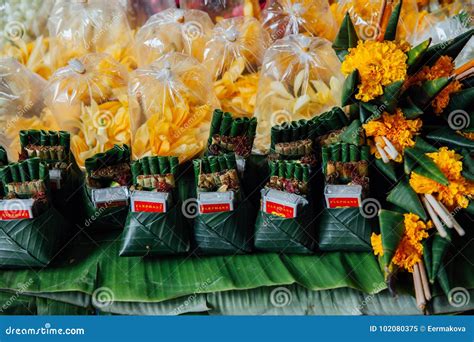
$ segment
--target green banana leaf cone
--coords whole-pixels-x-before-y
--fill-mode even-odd
[[[196,254],[243,254],[251,251],[252,243],[252,233],[251,229],[255,219],[255,210],[249,201],[244,200],[237,203],[235,210],[226,212],[208,213],[198,214],[194,221],[194,241],[196,245]]]
[[[60,250],[65,238],[71,230],[69,224],[58,210],[51,206],[51,207],[38,216],[31,219],[26,219],[7,221],[0,221],[0,268],[46,267],[49,264]]]
[[[285,218],[261,211],[258,212],[255,228],[255,241],[254,239],[255,248],[264,251],[284,253],[303,254],[309,254],[315,249],[316,243],[314,220],[312,216],[313,211],[310,203],[300,209],[297,218]]]
[[[179,254],[189,252],[190,244],[189,228],[181,212],[181,204],[179,203],[165,213],[129,212],[126,221],[121,240],[120,256],[145,256],[168,255]]]

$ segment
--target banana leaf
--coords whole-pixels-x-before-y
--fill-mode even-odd
[[[437,61],[439,57],[444,56],[448,56],[454,59],[456,58],[458,54],[462,51],[464,47],[468,42],[474,33],[474,29],[470,29],[469,31],[465,32],[454,38],[448,41],[441,42],[428,48],[422,62],[423,65],[433,65]]]
[[[430,158],[426,156],[424,152],[416,148],[405,148],[405,154],[415,161],[419,165],[415,168],[414,172],[418,173],[431,179],[443,185],[448,185],[449,182],[444,174],[438,167],[434,161]]]
[[[450,95],[448,106],[443,110],[443,117],[448,121],[450,113],[461,110],[466,112],[469,117],[466,123],[468,125],[463,130],[473,131],[474,127],[474,87],[463,89]]]
[[[91,195],[92,192],[90,187],[84,184],[82,190],[81,206],[83,209],[82,220],[80,223],[81,227],[92,229],[105,230],[123,229],[128,213],[128,206],[124,206],[101,208],[96,208],[92,200]]]
[[[396,6],[392,13],[391,13],[384,35],[384,40],[395,40],[396,36],[397,28],[401,10],[402,2],[401,0]]]
[[[387,201],[400,207],[404,209],[408,212],[414,213],[420,217],[423,221],[427,221],[427,215],[418,196],[415,192],[410,186],[406,180],[402,180],[391,190],[387,198]]]
[[[379,221],[380,229],[382,240],[383,253],[382,260],[386,268],[389,265],[396,249],[402,237],[404,230],[404,217],[402,214],[392,211],[382,209],[379,213]]]
[[[433,235],[431,249],[432,247],[432,271],[430,272],[431,276],[430,280],[433,284],[441,266],[444,258],[451,244],[452,238],[452,233],[450,228],[447,231],[448,234],[446,238],[442,238],[437,232],[434,236]]]
[[[50,208],[37,217],[32,219],[27,219],[7,221],[0,221],[0,268],[43,267],[49,264],[61,247],[61,243],[70,228],[64,217],[53,207]]]
[[[362,127],[360,120],[356,119],[351,122],[351,123],[340,135],[340,140],[343,142],[355,145],[361,145],[362,143],[361,134],[362,130],[361,125]]]
[[[436,276],[436,279],[438,283],[442,290],[448,298],[449,303],[450,302],[452,301],[451,294],[451,287],[449,281],[448,275],[446,269],[444,265],[440,266],[440,267]]]
[[[338,33],[332,45],[333,49],[335,50],[336,54],[341,62],[343,61],[345,57],[348,53],[348,49],[356,47],[359,39],[351,19],[349,13],[347,12],[342,22]]]
[[[466,148],[470,150],[474,149],[474,141],[471,140],[459,134],[452,130],[448,127],[443,127],[427,134],[426,137],[431,140],[432,140],[441,145],[447,145],[454,148]]]
[[[411,49],[407,52],[407,56],[408,74],[411,75],[418,70],[419,63],[423,58],[425,53],[429,47],[431,43],[432,38],[429,38],[418,45]]]
[[[354,70],[345,80],[343,86],[342,93],[341,106],[344,106],[349,105],[355,103],[355,97],[354,97],[357,91],[357,86],[359,82],[359,74],[357,70]]]
[[[319,229],[319,249],[325,251],[344,251],[367,252],[372,251],[370,239],[372,231],[371,227],[374,223],[362,215],[360,208],[338,208],[334,209],[324,209],[318,221]]]
[[[359,114],[360,120],[362,123],[366,123],[369,121],[374,120],[380,117],[382,113],[380,110],[380,106],[369,102],[365,103],[366,102],[361,102],[358,104],[359,110]]]
[[[407,91],[410,101],[420,109],[425,109],[432,101],[448,84],[454,80],[454,78],[442,77],[432,80],[426,81],[420,86],[416,86],[410,87]]]
[[[422,243],[423,247],[423,259],[428,278],[428,279],[432,279],[433,278],[432,271],[432,262],[433,258],[432,251],[432,238],[427,238],[429,239],[425,239]]]
[[[298,254],[311,253],[315,246],[316,242],[314,230],[314,226],[311,215],[312,211],[309,204],[305,208],[301,208],[296,218],[285,218],[259,211],[256,220],[254,236],[254,244],[256,249],[284,253],[296,253]]]
[[[251,251],[251,244],[252,236],[249,228],[253,227],[255,218],[254,209],[248,200],[244,200],[239,203],[234,211],[213,213],[200,214],[195,218],[194,227],[194,238],[196,245],[198,254],[224,254],[245,253]]]
[[[375,164],[378,170],[382,172],[387,178],[393,182],[397,182],[398,180],[397,174],[395,168],[395,164],[392,160],[388,163],[383,163],[385,162],[381,159],[376,158],[375,160]]]
[[[400,93],[402,89],[404,81],[396,81],[384,87],[384,91],[383,95],[379,96],[376,100],[377,103],[381,103],[382,110],[390,113],[394,113],[395,109],[396,109]]]
[[[120,252],[120,256],[170,255],[174,254],[185,253],[189,251],[190,243],[189,228],[182,214],[180,202],[165,213],[129,212],[127,218],[122,236],[122,243]]]

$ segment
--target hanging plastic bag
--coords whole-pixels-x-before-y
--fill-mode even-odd
[[[379,34],[381,30],[380,24],[382,8],[384,1],[380,0],[341,0],[331,5],[331,9],[339,25],[340,25],[346,13],[349,12],[359,38],[365,40],[375,40]],[[401,40],[405,40],[412,43],[416,36],[417,29],[420,21],[427,12],[419,12],[416,0],[404,0],[402,6],[400,16],[397,28],[397,39]],[[395,1],[391,5],[394,9],[399,1]]]
[[[212,113],[214,109],[219,107],[218,102],[213,92],[211,77],[207,70],[193,58],[180,53],[170,53],[162,57],[147,67],[138,69],[131,74],[129,85],[130,110],[132,130],[132,146],[133,160],[152,155],[165,156],[175,155],[179,157],[180,162],[190,159],[203,150],[206,145]]]
[[[8,153],[10,159],[14,160],[18,157],[20,150],[18,135],[19,130],[24,129],[55,129],[57,126],[52,115],[48,110],[44,110],[42,92],[46,86],[46,81],[22,65],[16,60],[12,58],[0,58],[0,143],[4,146]]]
[[[259,75],[258,71],[261,65],[265,51],[269,45],[269,37],[257,19],[249,17],[224,19],[215,26],[212,37],[207,44],[204,54],[204,64],[210,71],[215,80],[214,89],[224,111],[232,112],[240,116],[253,116],[255,105]]]
[[[289,121],[297,121],[301,119],[309,119],[333,107],[340,105],[341,91],[344,78],[340,70],[340,62],[331,47],[331,43],[325,39],[309,37],[302,35],[291,35],[276,42],[265,53],[258,89],[255,115],[258,120],[257,136],[254,147],[261,152],[267,151],[270,144],[270,129],[274,125]]]
[[[322,37],[331,40],[335,37],[337,30],[337,24],[331,12],[327,1],[323,0],[269,0],[265,8],[262,13],[262,21],[263,25],[270,35],[273,41],[292,34],[304,33],[313,36]]]
[[[70,131],[73,135],[71,142],[71,149],[79,166],[84,166],[84,160],[97,153],[103,152],[117,144],[129,143],[130,137],[130,127],[128,109],[127,88],[128,74],[125,68],[107,54],[88,54],[81,58],[71,60],[68,66],[58,69],[50,79],[45,94],[45,101],[48,107],[52,112],[62,130]]]
[[[180,0],[180,7],[186,9],[198,9],[207,12],[215,22],[219,22],[220,20],[233,17],[248,16],[259,18],[260,14],[260,6],[258,0],[229,0],[225,1],[217,0]]]
[[[144,66],[148,65],[165,54],[171,52],[181,52],[194,57],[199,61],[202,61],[205,46],[211,35],[211,32],[214,25],[207,13],[197,10],[187,10],[170,8],[162,12],[153,15],[137,33],[135,47],[139,66]]]
[[[124,10],[117,1],[85,1],[80,2],[74,1],[61,1],[56,3],[48,20],[48,26],[50,38],[50,45],[52,64],[55,69],[66,65],[70,59],[79,57],[92,52],[100,53],[107,52],[115,59],[131,69],[135,68],[135,62],[131,55],[131,48],[133,44],[133,37]]]
[[[153,15],[166,9],[171,8],[175,8],[177,3],[175,0],[160,0],[156,1],[144,0],[119,0],[127,15],[130,26],[133,29],[139,28],[144,25],[147,20]]]

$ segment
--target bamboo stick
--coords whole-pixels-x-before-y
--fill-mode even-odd
[[[385,151],[380,145],[381,144],[376,143],[376,147],[384,162],[385,163],[389,163],[390,160],[389,159]]]
[[[420,310],[424,311],[426,304],[426,300],[424,295],[422,283],[421,278],[420,271],[418,267],[418,264],[415,264],[413,270],[413,277],[417,306]]]
[[[433,195],[429,194],[425,194],[424,196],[428,201],[433,209],[436,213],[449,228],[453,228],[453,222],[451,218],[451,216],[449,212],[445,212],[438,201],[435,199]]]
[[[424,295],[427,301],[430,301],[432,297],[431,295],[428,278],[426,272],[425,266],[423,260],[422,260],[417,264],[420,272],[423,289]]]
[[[443,210],[444,211],[448,214],[449,214],[453,223],[453,226],[454,228],[460,236],[464,236],[465,234],[465,233],[464,229],[463,229],[455,218],[444,205],[440,202],[439,203],[440,205]]]
[[[442,224],[427,199],[423,196],[421,198],[426,209],[427,209],[428,213],[432,220],[437,230],[441,237],[445,238],[447,235],[447,233]]]

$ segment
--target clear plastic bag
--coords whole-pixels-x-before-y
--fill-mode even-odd
[[[198,9],[207,12],[214,21],[217,22],[223,19],[242,16],[252,16],[258,18],[260,15],[260,8],[258,0],[229,0],[225,1],[219,0],[180,0],[180,7],[186,9]]]
[[[346,13],[349,12],[359,38],[365,40],[374,40],[380,32],[380,27],[379,23],[383,2],[382,0],[341,0],[331,5],[331,9],[339,25],[342,21]],[[412,43],[416,36],[419,21],[422,19],[423,15],[418,9],[417,0],[404,0],[402,6],[401,12],[397,28],[397,39],[401,40],[405,40]],[[398,1],[394,1],[391,5],[393,9],[397,5]]]
[[[176,7],[176,1],[174,0],[118,0],[123,7],[127,14],[128,20],[130,25],[132,29],[139,28],[144,25],[147,20],[153,15],[166,9]]]
[[[214,25],[207,13],[197,10],[187,10],[171,8],[153,15],[141,29],[137,33],[135,47],[139,66],[145,66],[150,64],[158,58],[169,52],[181,52],[192,56],[199,61],[202,61],[205,46],[211,35],[212,29]]]
[[[190,159],[203,150],[207,142],[210,122],[213,110],[219,106],[218,102],[213,92],[211,78],[209,73],[204,66],[191,57],[181,53],[172,52],[163,56],[147,67],[138,69],[131,74],[129,85],[130,110],[132,130],[132,155],[135,160],[150,155],[168,156],[173,155],[178,156],[181,162]]]
[[[88,53],[108,53],[114,58],[131,69],[135,68],[135,62],[131,55],[133,42],[133,38],[125,12],[119,2],[113,1],[88,0],[79,2],[62,0],[56,3],[48,20],[48,28],[51,39],[50,44],[52,63],[54,69],[65,66],[70,59],[80,57]]]
[[[50,79],[45,94],[45,102],[55,117],[61,129],[70,131],[73,135],[71,142],[71,149],[79,166],[83,167],[85,159],[95,154],[109,149],[115,145],[129,143],[130,137],[130,128],[128,112],[127,86],[128,74],[125,67],[106,54],[96,54],[92,53],[77,59],[72,59],[67,66],[57,70]]]
[[[265,28],[269,33],[273,41],[292,34],[305,33],[309,35],[321,37],[331,40],[335,37],[338,27],[334,17],[326,0],[269,0],[265,8],[262,12],[262,21]]]
[[[28,69],[13,58],[2,58],[0,61],[0,145],[4,146],[7,151],[10,160],[16,160],[20,151],[20,146],[18,136],[19,129],[54,129],[57,127],[51,114],[43,109],[44,105],[43,101],[42,92],[46,85],[46,81]]]
[[[270,144],[270,130],[273,125],[304,119],[309,119],[333,107],[341,104],[341,94],[344,77],[340,70],[340,63],[328,40],[322,38],[310,37],[299,34],[286,37],[275,42],[265,53],[258,89],[255,115],[258,119],[257,134],[254,147],[261,152],[266,152]]]
[[[212,37],[207,44],[204,54],[204,63],[215,79],[214,88],[223,110],[231,112],[241,116],[252,116],[254,111],[259,75],[258,71],[261,65],[264,54],[270,43],[269,36],[257,19],[250,17],[241,17],[237,18],[224,19],[215,26]]]

